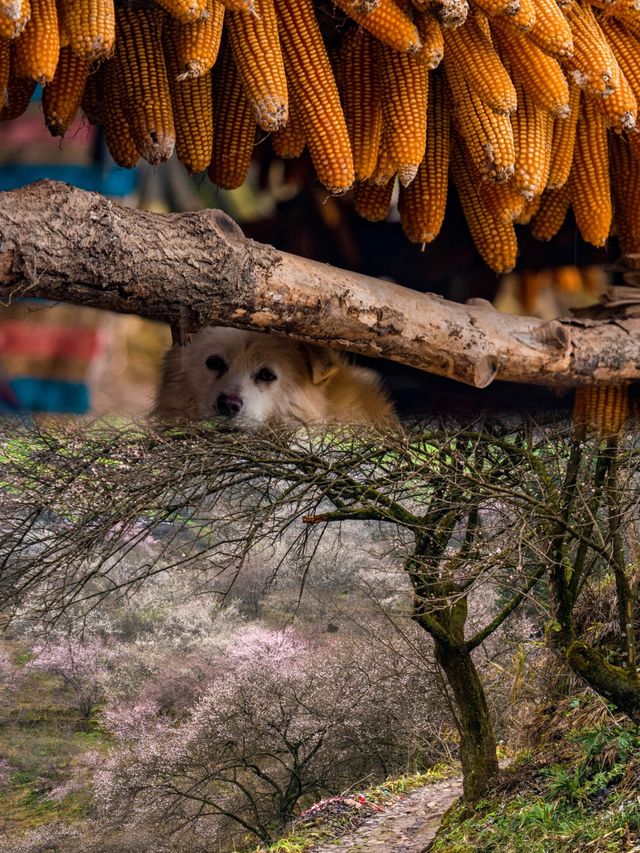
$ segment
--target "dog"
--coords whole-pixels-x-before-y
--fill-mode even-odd
[[[154,411],[155,416],[171,419],[204,420],[222,416],[241,428],[248,429],[279,423],[321,424],[326,423],[367,425],[380,429],[396,424],[394,410],[374,371],[349,363],[344,355],[329,349],[266,334],[219,327],[206,327],[197,332],[186,346],[175,346],[166,354]]]

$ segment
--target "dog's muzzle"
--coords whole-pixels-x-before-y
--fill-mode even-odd
[[[239,414],[243,407],[243,401],[238,395],[221,393],[217,399],[216,406],[219,413],[224,416],[233,417]]]

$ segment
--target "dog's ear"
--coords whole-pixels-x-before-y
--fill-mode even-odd
[[[313,384],[317,385],[326,382],[336,374],[341,364],[341,359],[338,353],[329,349],[323,347],[311,345],[304,345],[304,351],[309,368]]]
[[[184,346],[174,345],[165,353],[160,382],[157,390],[155,403],[153,411],[157,415],[184,417],[189,417],[195,409],[196,403],[188,377],[188,349]]]

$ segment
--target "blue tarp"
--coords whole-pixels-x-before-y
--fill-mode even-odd
[[[0,190],[12,190],[41,179],[49,179],[67,182],[83,189],[117,197],[125,196],[135,191],[137,180],[137,170],[128,170],[116,166],[104,168],[97,166],[68,165],[64,164],[50,165],[18,164],[10,166],[0,166]]]

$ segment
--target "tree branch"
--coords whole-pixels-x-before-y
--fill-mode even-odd
[[[43,181],[0,195],[0,296],[6,300],[24,296],[48,298],[148,317],[170,323],[180,338],[203,325],[219,324],[278,333],[367,355],[380,356],[482,388],[497,379],[556,386],[640,380],[640,319],[591,321],[563,320],[549,322],[500,314],[481,299],[464,306],[383,281],[290,255],[246,239],[237,225],[220,210],[164,215],[121,207],[99,195],[56,182]]]
[[[494,618],[471,638],[467,641],[466,645],[469,651],[473,650],[483,643],[494,631],[498,629],[526,598],[536,584],[544,574],[545,568],[544,564],[537,568],[523,589],[516,593]]]

